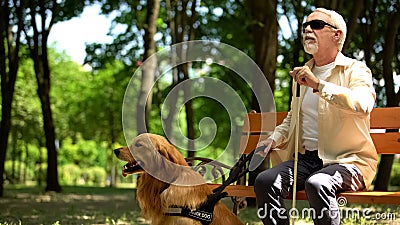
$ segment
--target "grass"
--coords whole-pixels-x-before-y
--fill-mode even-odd
[[[104,224],[121,225],[125,224],[136,225],[142,225],[147,223],[140,217],[140,209],[136,203],[135,198],[135,190],[131,188],[86,187],[63,187],[63,193],[44,193],[42,188],[37,187],[15,186],[6,186],[3,198],[0,198],[0,225],[17,225],[42,224],[46,225],[85,224],[94,224],[99,225]],[[370,215],[376,217],[378,211],[381,219],[385,213],[385,217],[392,216],[382,220],[359,218],[353,218],[341,220],[343,225],[357,224],[400,224],[399,215],[400,209],[398,206],[382,205],[376,205],[372,209],[370,205],[349,205],[348,209],[360,208],[361,209],[371,209]],[[248,225],[262,225],[257,216],[257,209],[249,207],[240,211],[239,216],[242,221]],[[307,218],[297,222],[296,224],[312,224],[311,219]],[[298,207],[300,209],[307,207],[307,203],[299,200]],[[224,199],[224,203],[231,207],[231,201],[228,199]],[[286,205],[291,206],[290,201]]]
[[[0,198],[0,224],[63,224],[144,224],[139,215],[140,210],[135,203],[133,189],[102,188],[98,187],[63,187],[63,193],[43,193],[42,188],[32,187],[25,187],[21,188],[6,188],[4,198]]]

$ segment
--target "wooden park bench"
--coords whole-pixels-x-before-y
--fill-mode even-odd
[[[378,154],[400,154],[400,135],[399,131],[400,127],[400,107],[395,107],[391,108],[374,108],[371,114],[370,124],[371,126],[371,135]],[[275,126],[280,124],[286,116],[288,112],[279,112],[275,113],[250,113],[246,114],[245,122],[242,131],[240,149],[243,154],[248,154],[256,148],[258,141],[267,138],[275,128]],[[348,202],[355,203],[384,204],[400,204],[400,192],[386,191],[369,191],[351,192],[342,193],[339,195],[346,198]],[[245,180],[244,183],[227,186],[225,190],[228,194],[228,196],[239,198],[250,197],[255,198],[254,187],[248,185]],[[306,200],[306,195],[304,191],[297,192],[297,199],[302,200]],[[219,186],[220,184],[209,183],[209,186],[213,189]],[[385,129],[394,129],[396,132],[385,133]],[[234,207],[234,212],[237,213],[237,203]],[[261,127],[261,120],[263,124]]]

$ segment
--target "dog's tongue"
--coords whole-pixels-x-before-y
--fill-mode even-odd
[[[122,176],[124,177],[128,176],[128,175],[133,173],[135,170],[136,165],[137,167],[137,163],[135,162],[128,162],[127,164],[122,167]]]

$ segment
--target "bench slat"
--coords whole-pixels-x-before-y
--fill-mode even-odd
[[[396,132],[397,133],[371,133],[372,138],[378,154],[400,154],[400,133]]]
[[[240,150],[241,154],[248,154],[252,152],[256,147],[259,141],[266,139],[269,135],[262,135],[256,134],[258,135],[243,135],[241,136],[240,145]]]
[[[348,192],[342,193],[338,195],[346,198],[348,202],[355,203],[359,203],[382,204],[400,204],[400,192],[390,192],[368,191],[363,191],[361,192]],[[244,197],[248,197],[255,198],[254,188],[253,186],[235,185],[228,185],[225,190],[228,194],[228,196]],[[307,198],[305,191],[298,191],[296,197],[297,200],[306,200]],[[212,189],[216,188],[221,184],[207,184]],[[291,199],[290,195],[287,199]]]
[[[399,129],[400,127],[400,107],[388,107],[384,108],[374,108],[371,113],[370,124],[371,129]]]
[[[277,113],[270,112],[265,112],[263,113],[247,113],[242,131],[242,132],[247,133],[256,133],[272,131],[274,130],[275,126],[281,124],[288,112],[275,112]],[[387,108],[374,108],[371,113],[370,124],[371,129],[400,129],[400,107],[389,107]]]
[[[400,133],[396,132],[398,133],[372,133],[371,136],[372,138],[378,154],[400,154]],[[248,154],[253,150],[255,149],[258,142],[267,138],[269,136],[267,135],[262,135],[256,134],[254,135],[242,136],[241,139],[241,144],[240,148],[242,153],[247,154]]]
[[[225,189],[224,191],[228,193],[228,196],[247,197],[251,197],[254,198],[256,197],[253,186],[237,185],[228,185]],[[220,184],[209,183],[208,186],[212,189],[214,189],[220,186]]]
[[[400,192],[390,192],[368,191],[364,191],[362,192],[346,192],[339,195],[345,197],[346,197],[347,201],[353,203],[360,203],[379,204],[397,204],[397,206],[400,202]]]
[[[262,113],[248,113],[245,118],[243,127],[242,128],[242,132],[245,133],[256,133],[272,131],[276,128],[276,124],[281,124],[287,114],[287,112],[264,112]]]

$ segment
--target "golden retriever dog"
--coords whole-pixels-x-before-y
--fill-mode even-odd
[[[138,174],[137,199],[142,212],[142,216],[153,225],[201,225],[201,222],[187,217],[166,215],[165,213],[169,207],[186,207],[192,210],[198,209],[201,204],[205,202],[212,191],[205,183],[203,177],[197,172],[191,169],[180,152],[163,137],[158,135],[146,133],[140,135],[135,138],[130,146],[115,149],[114,152],[118,159],[128,162],[122,169],[122,174],[125,176],[129,174]],[[215,205],[213,215],[212,225],[236,225],[243,224],[223,203],[219,202]]]

